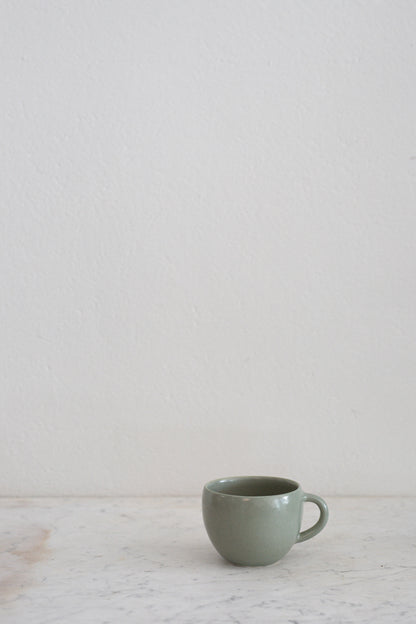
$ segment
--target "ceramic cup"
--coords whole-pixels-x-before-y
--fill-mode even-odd
[[[236,565],[256,566],[273,564],[282,558],[295,543],[304,541],[318,534],[326,525],[328,518],[328,509],[324,500],[317,495],[305,493],[297,482],[285,478],[258,476],[241,476],[217,479],[209,482],[203,488],[202,504],[204,524],[211,542],[222,557]],[[304,502],[314,502],[320,510],[319,520],[310,529],[300,532]]]

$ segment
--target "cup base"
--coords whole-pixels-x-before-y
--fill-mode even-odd
[[[254,562],[256,563],[248,562],[236,562],[221,556],[223,560],[230,564],[235,566],[238,567],[265,567],[274,565],[279,562],[282,558],[269,562]]]

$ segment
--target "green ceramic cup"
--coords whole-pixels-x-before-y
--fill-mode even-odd
[[[209,482],[203,488],[202,504],[204,524],[211,542],[222,557],[236,565],[256,566],[273,564],[282,558],[295,543],[307,540],[318,534],[326,525],[328,518],[328,508],[324,500],[317,495],[304,493],[297,482],[285,478],[256,476],[241,476],[217,479]],[[304,502],[314,502],[320,510],[319,520],[310,529],[300,532]]]

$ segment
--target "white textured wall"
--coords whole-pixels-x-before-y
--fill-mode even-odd
[[[135,1],[2,1],[1,6],[1,123],[1,386],[0,489],[2,494],[197,494],[206,479],[232,474],[278,474],[299,479],[306,489],[323,493],[416,493],[415,439],[416,435],[416,122],[416,4],[412,1]]]

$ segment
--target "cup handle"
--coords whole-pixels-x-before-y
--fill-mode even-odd
[[[320,497],[314,494],[304,493],[303,498],[303,502],[311,502],[315,503],[318,507],[320,511],[320,516],[317,522],[313,526],[306,530],[299,533],[296,541],[301,542],[305,541],[313,537],[319,533],[325,526],[328,520],[328,508],[326,502]]]

